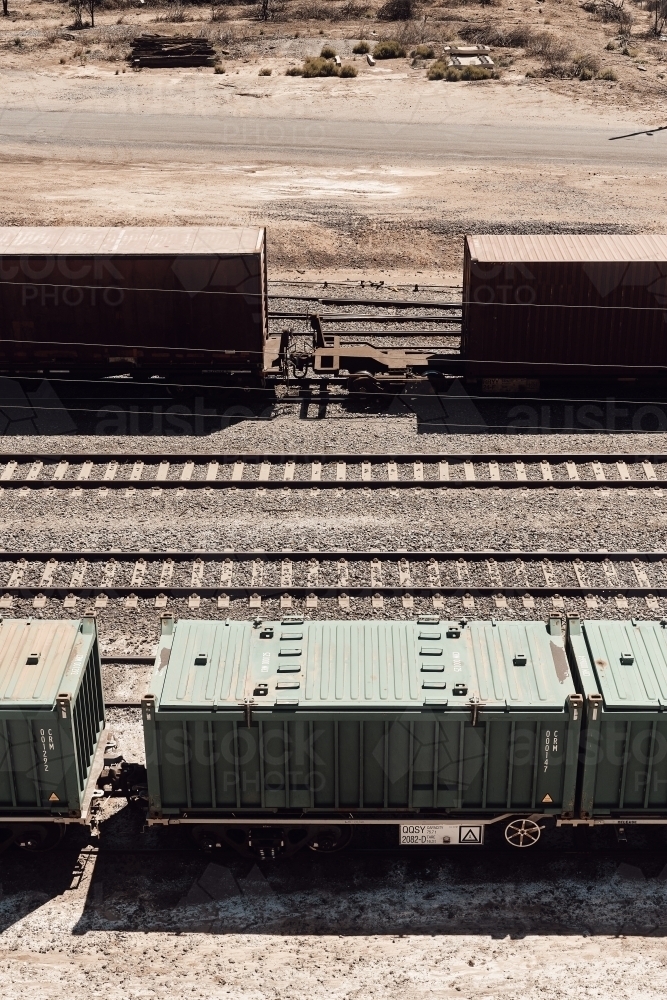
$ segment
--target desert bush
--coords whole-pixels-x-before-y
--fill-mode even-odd
[[[607,68],[600,72],[598,77],[600,80],[615,81],[619,80],[617,76],[613,69]]]
[[[414,0],[387,0],[379,9],[377,13],[377,19],[391,21],[405,21],[409,20],[414,16],[415,10]]]
[[[488,67],[471,65],[467,66],[461,68],[461,79],[465,80],[474,81],[499,78],[499,73]]]
[[[293,4],[284,3],[275,8],[273,19],[277,21],[304,20],[316,20],[334,22],[353,19],[364,16],[370,9],[369,4],[353,0],[339,7],[319,0],[304,0],[304,2]]]
[[[459,31],[460,37],[466,41],[496,47],[525,48],[536,35],[530,27],[523,25],[518,25],[507,28],[488,22],[478,25],[463,26]]]
[[[272,69],[270,68],[261,68],[258,75],[264,77],[268,77],[272,75]]]
[[[605,22],[616,22],[625,26],[630,26],[635,21],[631,11],[625,7],[625,0],[588,0],[582,5],[584,10],[595,15]]]
[[[448,68],[445,62],[441,60],[437,60],[428,70],[427,77],[430,80],[440,80],[445,79]]]
[[[367,54],[370,50],[369,44],[365,41],[359,41],[353,48],[353,53],[361,55]]]
[[[214,68],[214,73],[217,75],[222,75],[226,72],[224,66],[220,65],[216,65]]]
[[[335,50],[332,46],[326,44],[322,47],[320,55],[322,59],[334,59],[337,54]]]
[[[618,47],[616,42],[612,40],[610,40],[604,48],[608,51],[613,51],[617,49]]]
[[[302,68],[302,76],[306,78],[323,77],[338,76],[338,68],[332,60],[325,59],[321,57],[307,57]]]
[[[373,49],[373,56],[377,59],[385,59],[400,58],[405,56],[406,52],[402,45],[395,39],[379,41]]]
[[[185,8],[181,2],[177,0],[177,2],[165,4],[165,13],[159,14],[154,18],[154,22],[181,23],[192,21],[194,19]]]
[[[567,40],[561,39],[549,32],[540,32],[535,34],[527,42],[525,46],[527,52],[531,55],[542,58],[548,66],[557,66],[570,58],[572,49]]]
[[[411,58],[419,60],[435,59],[435,50],[432,45],[422,44],[416,47],[411,53]]]
[[[307,57],[302,67],[291,67],[286,71],[286,75],[291,76],[301,76],[305,78],[328,77],[336,77],[351,78],[357,76],[357,71],[355,67],[348,63],[338,67],[332,59],[325,59],[321,57]]]
[[[600,62],[597,56],[591,53],[576,54],[572,62],[572,67],[575,75],[579,76],[583,79],[592,79],[600,72]]]

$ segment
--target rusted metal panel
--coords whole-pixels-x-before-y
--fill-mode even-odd
[[[653,367],[667,365],[667,236],[536,236],[486,236],[466,237],[464,253],[464,293],[462,335],[462,349],[468,376],[566,377],[592,373],[614,377],[636,377],[654,375]]]
[[[113,363],[126,367],[147,365],[165,368],[185,364],[213,370],[262,371],[264,346],[268,334],[265,237],[264,229],[234,229],[227,227],[97,228],[55,227],[0,227],[0,363],[21,369]]]

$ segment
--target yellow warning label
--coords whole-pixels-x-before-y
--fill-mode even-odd
[[[547,792],[541,801],[543,802],[541,803],[552,803],[553,801],[550,795]]]
[[[59,801],[59,797],[54,793],[52,793],[49,798],[49,801],[54,802],[55,802]]]

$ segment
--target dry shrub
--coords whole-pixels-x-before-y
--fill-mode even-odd
[[[193,20],[192,16],[188,13],[180,2],[166,4],[166,13],[157,15],[153,20],[154,22],[183,23]]]
[[[320,54],[321,58],[328,60],[334,59],[337,54],[335,50],[331,45],[325,44],[322,48]]]
[[[479,25],[463,26],[459,31],[460,37],[466,41],[495,47],[526,48],[535,35],[532,29],[525,25],[517,25],[506,28],[500,25],[487,22]]]
[[[303,0],[303,2],[293,3],[284,3],[274,11],[273,19],[277,21],[304,20],[310,20],[336,22],[363,17],[371,9],[369,4],[352,0],[340,6],[316,0]]]
[[[53,31],[47,31],[38,43],[40,47],[49,47],[59,41],[61,37],[60,32],[51,30]]]
[[[307,2],[299,5],[299,8],[292,8],[292,14],[296,19],[303,20],[337,20],[336,16],[332,16],[334,12],[332,8],[323,3],[315,2]]]
[[[429,60],[435,58],[435,50],[432,45],[422,44],[416,47],[411,53],[411,57],[416,60]]]
[[[651,45],[648,48],[648,52],[659,62],[667,62],[667,46]]]
[[[530,75],[544,77],[553,76],[565,79],[577,78],[583,81],[593,80],[600,73],[600,62],[596,55],[589,53],[577,54],[570,60],[554,60],[548,63],[539,71]],[[605,80],[613,77],[605,76]]]
[[[449,68],[445,62],[441,60],[437,60],[428,70],[427,77],[430,80],[441,80],[447,78],[447,73]]]
[[[575,75],[582,76],[585,74],[591,74],[586,78],[591,79],[599,74],[600,70],[600,62],[598,56],[591,53],[575,54],[572,65]]]
[[[353,53],[363,55],[367,54],[370,50],[369,44],[365,41],[359,41],[353,48]]]
[[[377,43],[373,50],[373,54],[374,58],[382,60],[386,59],[401,58],[406,56],[406,50],[397,39],[387,39]]]
[[[631,26],[634,22],[634,18],[631,11],[625,7],[625,0],[590,0],[582,5],[584,10],[595,15],[603,21],[608,22],[615,22],[626,27]]]
[[[570,58],[572,51],[571,45],[567,41],[547,32],[538,32],[528,42],[525,47],[529,54],[543,59],[548,69],[554,69],[560,66]]]
[[[414,0],[387,0],[379,9],[377,13],[377,19],[391,21],[407,21],[413,18],[415,11],[415,7]]]
[[[599,73],[598,79],[602,80],[611,81],[617,81],[618,77],[612,68],[606,68]]]
[[[354,2],[354,0],[350,0],[339,8],[340,18],[342,20],[349,20],[365,16],[370,11],[370,6],[368,3],[358,2]]]
[[[305,78],[332,77],[352,78],[357,76],[357,71],[355,67],[348,63],[338,67],[332,59],[327,59],[320,57],[307,57],[302,67],[291,67],[286,71],[286,75],[291,76],[301,76]]]

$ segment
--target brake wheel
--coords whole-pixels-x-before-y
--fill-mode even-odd
[[[542,827],[537,823],[530,819],[517,819],[509,822],[505,830],[505,837],[508,843],[515,847],[522,848],[534,846],[540,838]]]

